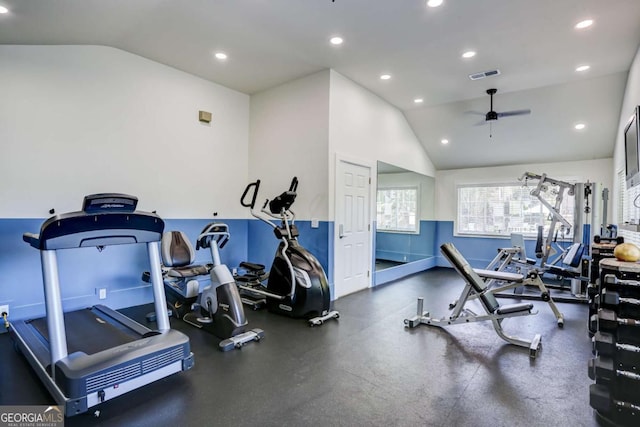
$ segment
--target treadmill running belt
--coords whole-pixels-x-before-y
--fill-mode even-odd
[[[70,312],[64,314],[68,352],[70,354],[79,351],[83,352],[87,354],[92,354],[130,342],[134,341],[141,337],[132,331],[128,333],[100,317],[90,309],[81,310]],[[39,318],[28,322],[49,342],[46,318]]]

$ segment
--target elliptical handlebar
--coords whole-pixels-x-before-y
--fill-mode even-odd
[[[295,220],[295,214],[290,208],[296,196],[296,191],[299,183],[298,178],[294,176],[289,187],[289,190],[283,193],[272,200],[267,198],[259,212],[255,205],[258,194],[261,181],[259,179],[247,185],[241,197],[240,201],[242,206],[250,208],[251,215],[260,220],[268,224],[275,229],[279,226],[271,219],[293,224]],[[284,200],[285,202],[278,213],[272,212],[272,203],[280,204]],[[246,199],[251,198],[250,202]],[[250,193],[253,188],[253,193]]]
[[[256,200],[260,185],[260,181],[259,179],[254,182],[249,184],[248,184],[243,193],[241,197],[241,205],[245,207],[248,207],[253,210],[255,205]],[[248,193],[252,187],[254,187],[254,191],[250,203],[246,203],[245,199]]]
[[[212,223],[204,227],[204,228],[199,235],[196,242],[196,250],[203,248],[210,248],[212,240],[215,240],[219,248],[221,249],[227,244],[230,239],[230,234],[228,230],[228,226],[226,224],[218,223]]]
[[[297,177],[294,176],[291,182],[291,184],[289,190],[289,191],[294,192],[296,192],[297,191],[298,181]]]

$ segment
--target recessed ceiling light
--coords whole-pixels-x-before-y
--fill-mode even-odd
[[[585,20],[584,20],[576,24],[575,27],[577,29],[582,29],[590,27],[593,23],[593,20],[589,19]]]
[[[391,77],[391,75],[387,74],[382,74],[381,76],[380,74],[380,79],[383,80],[389,80]]]
[[[448,144],[449,142],[449,140],[447,139],[442,139],[441,142],[443,144]]]
[[[228,55],[223,52],[217,52],[216,54],[215,52],[215,57],[220,60],[226,60]]]
[[[423,98],[416,98],[415,100],[414,98],[414,103],[419,104],[424,102]]]
[[[581,65],[583,66],[578,66],[576,69],[577,72],[582,72],[586,71],[590,69],[590,66],[588,65]]]
[[[474,51],[467,51],[462,54],[463,59],[464,58],[471,58],[475,56],[476,54],[476,52]]]
[[[426,3],[428,7],[437,7],[443,4],[443,0],[428,0]]]
[[[330,39],[330,43],[334,45],[340,45],[342,44],[344,40],[340,37],[339,36],[335,36]]]
[[[574,126],[574,128],[577,130],[581,130],[585,129],[586,125],[583,123],[579,123]]]
[[[2,6],[0,6],[0,14],[5,14],[9,12],[9,11],[6,7]]]

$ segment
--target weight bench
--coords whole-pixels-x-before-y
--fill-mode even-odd
[[[526,276],[522,274],[491,270],[481,269],[473,269],[477,274],[486,281],[488,290],[494,295],[507,290],[524,286],[537,286],[541,293],[540,297],[543,301],[547,302],[557,321],[558,327],[563,327],[564,323],[564,319],[563,315],[559,310],[553,300],[549,291],[542,280],[538,271],[533,269],[528,272]],[[469,299],[479,298],[477,294],[469,297]],[[496,283],[499,285],[491,287],[492,283]]]
[[[450,316],[437,319],[430,317],[429,312],[423,312],[423,298],[418,298],[417,305],[417,315],[403,321],[406,327],[413,328],[423,324],[441,327],[464,323],[490,320],[497,334],[508,343],[522,347],[529,348],[529,356],[535,359],[541,347],[541,337],[538,333],[531,341],[507,335],[502,328],[502,322],[505,318],[537,314],[537,311],[532,311],[533,303],[524,303],[504,305],[500,305],[485,283],[451,242],[441,245],[441,251],[453,266],[464,279],[466,284]],[[471,299],[477,298],[486,312],[484,315],[479,315],[464,306]]]

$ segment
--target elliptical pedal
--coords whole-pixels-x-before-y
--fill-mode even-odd
[[[234,349],[240,349],[249,342],[254,341],[259,342],[265,335],[263,330],[257,328],[234,336],[230,338],[223,340],[219,343],[219,349],[224,352]]]
[[[325,312],[323,315],[312,318],[308,320],[309,324],[310,327],[322,325],[325,321],[333,318],[337,319],[341,316],[340,315],[338,311],[333,310],[331,311]]]

